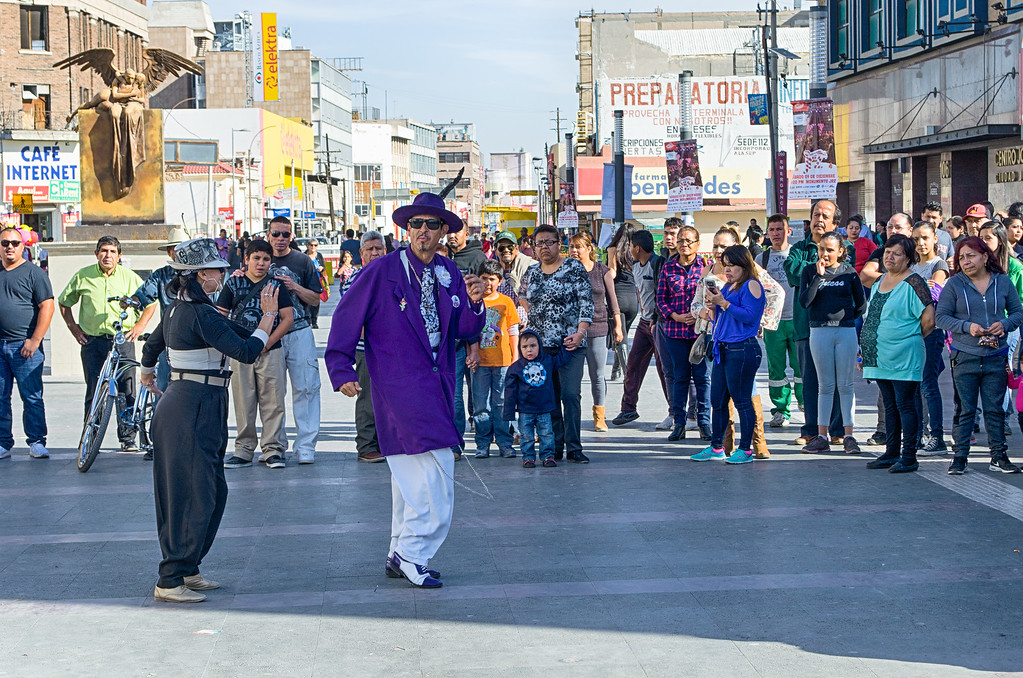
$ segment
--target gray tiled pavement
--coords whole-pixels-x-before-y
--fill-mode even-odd
[[[74,467],[82,384],[46,383],[53,460],[29,460],[23,446],[0,465],[0,676],[679,676],[926,676],[1023,675],[1020,584],[1023,579],[1023,476],[992,475],[977,461],[970,476],[948,478],[943,460],[924,461],[922,473],[898,476],[864,470],[864,457],[802,455],[788,443],[796,428],[768,432],[773,458],[744,467],[690,463],[685,456],[699,450],[698,441],[670,444],[652,426],[665,415],[659,391],[648,378],[637,423],[599,435],[584,424],[585,445],[594,463],[524,471],[514,459],[471,460],[495,497],[491,502],[458,488],[452,533],[432,565],[444,572],[445,589],[419,592],[382,574],[389,524],[389,481],[386,466],[355,463],[351,401],[324,389],[323,430],[316,464],[277,471],[257,467],[228,472],[231,492],[223,528],[203,570],[225,585],[200,606],[155,605],[151,597],[159,551],[155,536],[150,467],[135,456],[103,454],[87,475]],[[859,437],[870,434],[873,388],[861,383]],[[455,476],[471,488],[481,489],[468,464],[459,463]],[[621,397],[621,383],[610,385],[610,403]],[[1009,453],[1021,456],[1019,432]]]

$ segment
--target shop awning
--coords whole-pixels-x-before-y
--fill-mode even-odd
[[[1020,139],[1021,126],[1017,124],[989,124],[945,132],[942,132],[893,141],[876,143],[864,146],[864,153],[869,154],[874,154],[908,152],[944,146],[960,145],[1009,138]]]

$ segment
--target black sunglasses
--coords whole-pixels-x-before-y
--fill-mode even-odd
[[[443,220],[437,219],[414,218],[409,220],[408,224],[411,229],[419,229],[425,226],[430,230],[433,231],[439,230],[444,224]]]
[[[512,251],[514,250],[516,246],[514,245],[502,245],[497,247],[498,252],[503,252]]]
[[[291,235],[291,231],[269,231],[269,235],[273,237],[287,237]]]
[[[23,244],[23,240],[0,240],[0,247],[16,247]]]

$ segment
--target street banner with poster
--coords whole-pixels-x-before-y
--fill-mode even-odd
[[[667,213],[699,211],[703,209],[703,183],[699,166],[697,140],[690,140],[664,142],[668,188],[667,206]]]
[[[261,13],[261,37],[263,72],[263,100],[269,102],[279,100],[279,68],[278,31],[276,13]]]
[[[752,94],[752,93],[748,95],[748,101],[751,125],[769,125],[768,102],[767,93]]]
[[[576,210],[575,189],[574,182],[561,181],[558,202],[557,227],[559,228],[573,229],[578,228],[578,213]]]
[[[833,103],[829,98],[793,101],[793,121],[795,148],[795,170],[789,183],[788,200],[832,198],[836,195],[838,179],[834,140]]]
[[[615,219],[615,186],[614,165],[610,163],[604,163],[602,186],[601,207],[601,219]],[[632,219],[632,189],[633,183],[632,178],[634,166],[626,164],[623,169],[625,174],[624,181],[625,189],[624,204],[624,219]]]

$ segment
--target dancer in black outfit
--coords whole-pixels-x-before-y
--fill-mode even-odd
[[[168,284],[168,296],[174,299],[160,324],[144,345],[142,359],[142,383],[155,390],[154,375],[158,356],[166,348],[171,370],[170,382],[153,417],[151,431],[154,447],[154,481],[158,534],[163,557],[154,596],[158,602],[202,602],[206,597],[201,591],[219,588],[219,584],[203,577],[198,567],[211,547],[224,512],[228,490],[224,475],[224,460],[227,443],[229,357],[250,365],[259,356],[272,330],[278,307],[276,286],[264,286],[259,302],[264,315],[252,333],[221,315],[208,297],[222,289],[223,274],[229,263],[220,258],[214,240],[200,237],[177,245],[171,265],[180,274]]]

